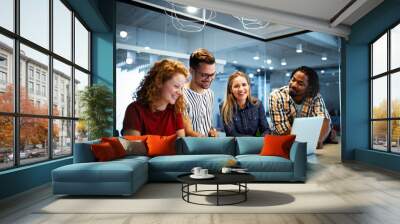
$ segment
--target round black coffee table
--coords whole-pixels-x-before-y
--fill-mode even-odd
[[[225,174],[219,173],[213,174],[215,177],[211,179],[194,179],[190,177],[191,173],[187,174],[178,175],[177,180],[182,183],[182,199],[187,202],[190,203],[202,205],[217,205],[217,206],[238,204],[247,200],[247,193],[249,190],[246,184],[255,180],[255,178],[253,175],[246,173],[231,173]],[[194,202],[190,200],[190,196],[216,197],[216,204],[206,204]],[[233,202],[227,203],[221,202],[221,197],[231,197],[233,196],[240,196],[238,200]],[[196,185],[215,185],[217,189],[213,190],[198,190]],[[220,185],[234,185],[238,186],[237,190],[228,190],[220,189]],[[190,191],[190,186],[194,186],[192,185],[196,186],[194,191]],[[215,192],[215,194],[207,194],[205,193]]]

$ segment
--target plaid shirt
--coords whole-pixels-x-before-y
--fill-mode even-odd
[[[326,118],[330,120],[330,117],[322,97],[319,93],[314,97],[308,97],[304,100],[301,112],[297,114],[295,103],[289,94],[289,89],[288,85],[274,91],[270,94],[269,103],[269,110],[270,116],[272,123],[272,129],[274,133],[280,135],[290,131],[295,117],[313,117],[317,116]]]

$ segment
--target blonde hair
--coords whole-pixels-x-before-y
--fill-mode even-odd
[[[227,86],[225,98],[221,111],[221,115],[224,123],[228,124],[232,123],[233,117],[233,111],[237,104],[236,100],[231,90],[232,90],[233,80],[238,77],[244,77],[249,87],[247,99],[246,101],[247,101],[254,105],[258,102],[257,98],[251,96],[251,92],[250,83],[249,77],[244,73],[240,71],[236,71],[230,75]]]
[[[136,100],[142,104],[150,107],[154,102],[160,98],[160,94],[162,85],[167,81],[171,79],[174,75],[178,73],[183,75],[188,79],[189,73],[187,69],[182,62],[170,59],[164,59],[155,63],[148,73],[141,82],[139,86],[135,95]],[[175,111],[176,112],[184,113],[185,109],[185,103],[182,95],[179,96],[174,105]]]

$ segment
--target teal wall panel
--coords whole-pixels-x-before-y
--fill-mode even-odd
[[[369,44],[389,28],[400,21],[400,0],[386,0],[356,23],[351,28],[351,34],[348,41],[344,45],[342,50],[344,62],[343,66],[344,70],[341,77],[342,83],[342,94],[341,98],[342,108],[343,135],[342,144],[342,160],[356,160],[389,169],[398,170],[393,164],[393,160],[400,162],[398,156],[389,154],[384,156],[369,149],[368,151],[370,138],[369,109],[370,104],[369,87]]]
[[[30,189],[47,183],[51,180],[51,171],[56,168],[62,166],[67,165],[72,163],[72,157],[64,158],[64,159],[49,161],[43,163],[26,166],[11,170],[8,170],[0,172],[0,181],[1,185],[0,194],[0,199],[11,196],[13,195]]]

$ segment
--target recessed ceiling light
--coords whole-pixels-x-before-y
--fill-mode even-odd
[[[255,60],[259,60],[261,58],[257,55],[252,58]]]
[[[261,70],[262,69],[257,69],[258,74]]]
[[[254,76],[254,74],[253,73],[249,73],[249,78],[253,78]]]
[[[120,31],[120,35],[122,38],[126,38],[128,34],[127,32],[123,30],[124,31]]]
[[[126,63],[128,64],[132,64],[133,62],[133,58],[128,57],[127,59],[126,57]]]
[[[235,64],[239,63],[235,60],[232,62]]]
[[[273,70],[275,68],[273,66],[269,66],[269,70]]]
[[[198,10],[198,8],[191,6],[187,6],[186,8],[187,12],[192,13],[192,14],[197,12]]]
[[[272,62],[272,60],[271,59],[267,59],[266,62],[267,64],[271,64]]]
[[[286,60],[284,59],[286,58],[282,58],[281,60],[281,64],[282,66],[286,66],[287,64]]]
[[[324,54],[322,54],[321,60],[326,61],[327,60],[327,56],[324,52]]]
[[[297,44],[296,47],[296,53],[302,53],[303,52],[302,48],[302,44]]]
[[[145,46],[144,49],[149,50],[151,48],[149,46]]]
[[[326,72],[323,70],[321,70],[321,74],[324,74]]]
[[[290,73],[288,71],[285,75],[287,76],[285,77],[289,77],[290,75]]]

